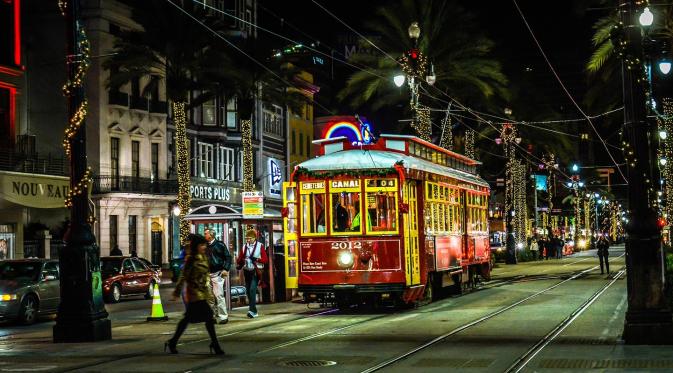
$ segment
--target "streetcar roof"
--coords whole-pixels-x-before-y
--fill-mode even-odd
[[[478,176],[465,172],[430,162],[421,158],[406,155],[401,153],[388,151],[351,149],[335,152],[314,158],[301,163],[297,166],[312,171],[339,171],[377,169],[392,169],[396,163],[402,161],[405,169],[413,169],[437,174],[456,179],[465,182],[476,184],[481,186],[488,187],[488,183]]]

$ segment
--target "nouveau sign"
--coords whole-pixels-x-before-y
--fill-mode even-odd
[[[40,208],[59,208],[64,207],[64,201],[69,189],[69,178],[63,177],[10,172],[0,172],[0,198],[8,201],[14,203],[29,207]]]

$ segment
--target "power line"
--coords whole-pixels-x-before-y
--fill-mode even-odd
[[[617,168],[624,181],[628,183],[628,180],[615,160],[608,147],[590,118],[586,114],[572,96],[566,87],[551,63],[532,30],[517,2],[517,0],[512,0],[517,10],[530,34],[551,71],[561,86],[563,90],[577,109],[587,120],[596,134],[603,144],[604,147],[609,156]]]

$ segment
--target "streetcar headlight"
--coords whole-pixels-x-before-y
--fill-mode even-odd
[[[10,301],[15,300],[17,299],[17,295],[15,294],[0,294],[0,301]]]
[[[352,267],[354,262],[354,258],[353,254],[349,251],[344,251],[339,254],[337,260],[338,265],[342,268],[348,268]]]

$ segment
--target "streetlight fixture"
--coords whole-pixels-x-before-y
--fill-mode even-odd
[[[642,26],[647,27],[651,26],[653,24],[654,16],[652,12],[650,11],[649,7],[645,7],[643,11],[639,17],[639,22]]]
[[[400,74],[394,76],[393,81],[394,79],[394,83],[397,87],[401,87],[404,85],[405,81],[406,80],[405,75],[400,73]]]
[[[418,24],[418,22],[412,22],[408,29],[408,34],[411,39],[415,41],[420,37],[420,28]]]
[[[663,60],[665,61],[660,61],[658,65],[659,67],[660,72],[665,75],[669,74],[669,73],[671,70],[672,65],[670,61],[669,61]]]
[[[665,140],[666,140],[667,136],[667,132],[665,130],[661,130],[660,129],[659,134],[660,139]]]

